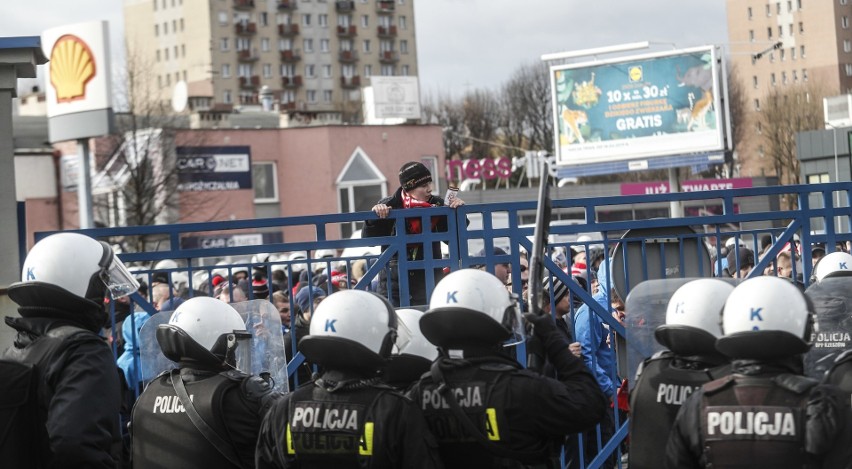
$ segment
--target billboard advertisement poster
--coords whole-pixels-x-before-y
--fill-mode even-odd
[[[553,93],[554,128],[557,164],[563,166],[715,151],[722,150],[724,146],[720,89],[718,80],[717,53],[713,46],[614,59],[609,61],[553,66],[550,70]]]
[[[176,147],[176,163],[178,171],[178,192],[203,191],[222,191],[248,189],[252,189],[252,180],[250,150],[249,146],[215,147]]]
[[[411,119],[417,119],[421,117],[420,112],[419,89],[417,76],[374,76],[370,78],[373,91],[373,98],[375,109],[375,118],[380,119],[394,118]]]

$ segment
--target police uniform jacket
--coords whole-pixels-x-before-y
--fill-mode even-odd
[[[437,453],[437,444],[426,426],[422,413],[410,400],[384,385],[369,382],[333,389],[327,388],[323,382],[338,374],[332,370],[312,384],[300,388],[276,402],[266,416],[261,427],[256,454],[257,469],[276,468],[442,468]]]
[[[467,432],[441,394],[438,384],[432,375],[427,375],[409,391],[409,395],[419,404],[439,444],[443,461],[447,468],[552,467],[558,456],[558,451],[566,435],[589,429],[602,418],[608,402],[594,379],[581,360],[570,353],[567,342],[561,334],[555,331],[544,344],[548,357],[555,367],[558,380],[523,369],[514,361],[493,354],[467,359],[440,359],[448,366],[441,366],[447,385],[461,407],[488,440],[507,450],[521,453],[512,457],[495,455]]]
[[[13,345],[0,356],[3,360],[34,365],[36,382],[34,392],[37,398],[38,409],[32,418],[38,422],[35,426],[36,439],[23,442],[27,459],[23,461],[8,458],[9,453],[16,448],[0,448],[0,454],[4,455],[0,466],[11,468],[62,468],[67,467],[114,468],[119,458],[120,450],[120,434],[118,426],[118,417],[120,406],[120,384],[118,372],[111,350],[105,340],[92,331],[92,325],[84,325],[73,321],[40,317],[14,318],[6,317],[6,323],[18,331]],[[3,376],[0,386],[0,395],[6,395],[3,385],[8,383],[9,376]],[[70,318],[75,316],[66,311],[66,316]],[[4,398],[4,407],[11,403]],[[7,423],[0,421],[0,430]]]
[[[790,373],[790,368],[774,364],[751,361],[735,361],[732,365],[733,374],[710,382],[694,393],[681,408],[669,437],[665,454],[667,468],[742,468],[771,467],[776,469],[821,467],[821,460],[838,442],[836,436],[844,430],[845,411],[835,387],[822,385],[797,373]]]
[[[210,469],[244,467],[253,467],[255,446],[259,427],[264,412],[280,394],[272,392],[270,384],[259,378],[234,370],[220,373],[212,371],[196,370],[184,367],[180,369],[180,375],[185,384],[186,391],[199,415],[229,446],[228,450],[235,459],[240,459],[240,467],[232,463],[200,432],[190,419],[173,386],[169,372],[163,373],[150,383],[134,405],[131,424],[133,463],[134,469],[169,468],[189,468]]]

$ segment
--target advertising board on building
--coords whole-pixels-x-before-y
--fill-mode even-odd
[[[101,136],[110,133],[112,126],[111,89],[108,26],[107,21],[97,21],[50,28],[42,33],[42,48],[50,60],[47,66],[46,99],[50,141],[54,142]]]
[[[413,76],[372,76],[371,79],[373,103],[375,111],[375,118],[380,119],[396,118],[407,119],[417,119],[421,118],[418,79]]]
[[[178,172],[178,192],[205,191],[222,191],[248,189],[252,189],[252,181],[250,147],[246,146],[206,146],[202,147],[176,147],[176,165]]]
[[[650,54],[597,62],[552,66],[550,76],[553,89],[553,106],[557,161],[559,166],[595,163],[723,150],[724,144],[721,99],[717,69],[717,51],[713,46]]]

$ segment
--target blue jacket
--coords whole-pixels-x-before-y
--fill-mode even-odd
[[[122,325],[122,334],[124,341],[124,351],[121,356],[117,359],[117,365],[123,371],[127,384],[130,389],[134,389],[135,385],[141,382],[140,351],[138,340],[140,330],[144,324],[151,316],[145,311],[132,313],[133,319],[129,316],[125,319]],[[133,325],[135,325],[136,330],[134,335]]]
[[[576,340],[581,343],[583,358],[586,365],[593,374],[601,389],[607,396],[613,396],[618,387],[618,383],[613,382],[612,378],[615,374],[615,352],[607,343],[607,338],[609,331],[600,317],[590,310],[589,306],[584,304],[575,312],[574,321]],[[598,273],[600,288],[593,298],[609,312],[611,309],[608,292],[611,286],[608,277],[608,269],[605,268],[606,264],[602,263]]]

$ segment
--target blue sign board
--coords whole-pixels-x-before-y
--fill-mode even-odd
[[[222,191],[248,189],[252,189],[250,146],[224,146],[218,147],[210,146],[208,147],[176,147],[176,163],[178,171],[178,192],[205,191]]]

